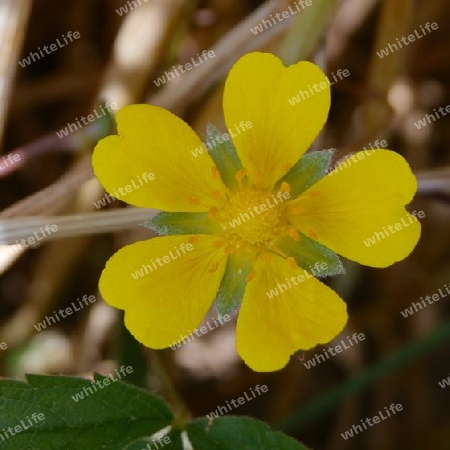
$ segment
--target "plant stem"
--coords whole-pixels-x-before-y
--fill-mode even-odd
[[[174,426],[180,429],[183,429],[185,425],[191,421],[192,417],[190,412],[186,404],[179,394],[170,376],[163,363],[160,352],[156,351],[151,351],[151,363],[154,371],[162,385],[162,389],[168,401],[173,407],[175,415]]]

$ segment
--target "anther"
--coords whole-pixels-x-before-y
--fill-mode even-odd
[[[308,236],[315,240],[317,239],[318,235],[317,233],[314,229],[310,228],[308,231]]]
[[[308,192],[309,197],[314,198],[318,197],[320,194],[320,192],[316,190],[312,190]]]
[[[219,266],[219,262],[217,261],[216,261],[212,263],[208,269],[209,274],[210,273],[213,273],[217,270]]]
[[[290,209],[291,214],[295,215],[302,214],[300,213],[304,212],[304,208],[300,206],[295,206]]]
[[[252,280],[256,277],[257,274],[256,271],[252,270],[246,277],[247,278],[245,278],[247,282],[251,281]]]
[[[247,174],[247,170],[244,168],[236,172],[235,177],[235,178],[237,181],[241,181],[245,176]]]
[[[288,230],[288,234],[294,241],[299,242],[300,239],[298,231],[294,228],[291,228]]]
[[[222,195],[219,190],[214,190],[211,192],[213,197],[220,200],[222,199]]]
[[[264,252],[263,254],[262,252],[261,258],[263,262],[268,263],[269,263],[272,257],[272,255],[268,252]]]
[[[281,185],[281,191],[286,192],[290,192],[291,189],[290,184],[284,181],[283,181]]]
[[[213,247],[217,249],[221,248],[223,245],[225,241],[221,240],[217,240],[213,242]]]
[[[211,171],[212,175],[215,179],[220,179],[220,173],[217,167],[217,165],[216,167],[215,165],[211,167]]]
[[[288,265],[289,263],[290,268],[294,270],[299,268],[294,258],[292,257],[288,257],[287,259]]]
[[[200,243],[202,240],[202,238],[198,236],[192,236],[188,238],[188,242],[194,244]]]
[[[200,205],[201,202],[199,198],[197,197],[189,197],[188,200],[189,203],[193,205]]]
[[[209,208],[208,213],[209,218],[215,218],[218,213],[218,208],[214,206],[214,207]]]

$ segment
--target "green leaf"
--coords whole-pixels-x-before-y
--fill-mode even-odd
[[[183,450],[181,430],[177,428],[172,412],[163,400],[136,387],[119,380],[119,376],[117,372],[110,378],[95,373],[95,389],[92,381],[64,376],[27,375],[28,383],[12,380],[0,380],[0,449],[5,450],[105,450]],[[195,450],[213,449],[218,450],[304,450],[305,447],[280,432],[271,431],[266,424],[249,418],[226,416],[210,422],[205,418],[194,421],[184,427]]]
[[[210,422],[206,419],[200,419],[195,421],[188,425],[187,430],[190,442],[195,450],[303,450],[307,450],[304,446],[298,442],[282,433],[270,430],[269,426],[264,423],[251,418],[227,416],[221,417]]]
[[[300,240],[297,242],[290,237],[284,237],[278,244],[280,250],[287,255],[294,258],[298,266],[319,278],[327,276],[331,276],[345,273],[345,270],[339,257],[336,253],[300,232],[299,233]]]
[[[235,178],[236,173],[243,168],[243,167],[233,143],[229,135],[220,132],[217,128],[210,124],[207,127],[207,140],[211,148],[209,152],[217,167],[224,183],[232,192],[236,192],[239,186],[237,181]],[[228,136],[228,140],[223,138]]]
[[[210,219],[207,213],[177,213],[161,212],[154,217],[141,224],[145,227],[149,228],[163,235],[184,234],[212,234],[221,230],[219,224]]]
[[[5,437],[5,431],[22,425],[22,431],[12,436],[8,434],[4,441],[0,438],[2,450],[77,450],[81,449],[96,450],[104,449],[113,450],[121,450],[128,444],[141,437],[150,436],[171,424],[173,420],[172,412],[163,400],[140,389],[117,380],[120,375],[114,374],[111,379],[95,373],[96,388],[90,380],[61,376],[28,375],[27,379],[28,383],[10,380],[0,380],[0,435]],[[32,413],[45,415],[43,420],[33,420]]]
[[[250,256],[244,253],[229,254],[225,271],[216,299],[216,307],[221,315],[230,314],[241,304],[247,283],[246,280],[246,276],[250,273],[252,266]]]
[[[287,182],[290,186],[290,200],[294,199],[325,176],[330,167],[333,153],[332,149],[328,150],[313,152],[304,155],[280,181],[276,185],[276,190],[280,188],[282,182]]]
[[[162,438],[155,439],[157,441],[152,443],[152,439],[140,439],[127,446],[125,450],[184,450],[182,442],[181,434],[179,430],[173,430]],[[170,439],[170,441],[167,440]]]

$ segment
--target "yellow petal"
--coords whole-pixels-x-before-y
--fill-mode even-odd
[[[309,349],[319,344],[327,343],[343,330],[347,320],[346,305],[334,291],[301,269],[293,269],[285,259],[273,255],[267,263],[259,259],[255,265],[256,277],[248,283],[237,323],[237,350],[247,365],[254,370],[263,372],[279,370],[287,364],[291,355],[300,349]],[[283,292],[270,298],[266,293],[278,287],[278,283],[284,283],[287,289],[283,288]],[[290,278],[295,276],[295,282]]]
[[[317,65],[303,61],[286,68],[276,56],[266,53],[251,53],[240,58],[231,70],[226,81],[224,96],[224,112],[225,120],[242,163],[247,168],[249,177],[258,187],[269,188],[294,165],[309,147],[325,124],[330,106],[330,89],[326,77]],[[300,94],[302,90],[304,99],[293,107],[289,100]],[[252,127],[247,129],[245,122],[251,122]]]
[[[406,211],[404,206],[411,201],[417,188],[416,180],[404,158],[394,152],[385,150],[359,152],[333,171],[291,203],[287,211],[287,217],[298,229],[332,250],[347,258],[371,267],[385,267],[403,259],[413,250],[420,236],[420,223]]]
[[[207,152],[196,157],[191,152],[202,146],[200,139],[186,123],[168,111],[152,105],[131,105],[124,108],[118,112],[117,117],[119,136],[110,136],[98,142],[93,155],[93,166],[95,174],[107,191],[113,196],[130,204],[141,207],[151,207],[170,212],[206,212],[208,207],[221,204],[217,197],[224,194],[224,187],[221,181],[213,176],[212,168],[216,166]],[[150,180],[148,174],[154,174],[154,179]]]
[[[219,250],[213,247],[214,238],[207,235],[196,235],[200,240],[185,235],[160,237],[126,246],[113,255],[106,265],[100,280],[100,290],[104,299],[109,305],[125,310],[125,324],[138,341],[149,347],[158,349],[168,347],[180,339],[180,335],[186,336],[194,332],[211,306],[217,292],[225,269],[226,258],[219,262],[215,271],[211,273],[210,268],[219,261]],[[181,249],[184,244],[185,254]]]

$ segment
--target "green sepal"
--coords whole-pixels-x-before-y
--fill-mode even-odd
[[[297,197],[325,176],[331,165],[332,157],[334,150],[328,150],[318,151],[309,153],[303,156],[281,180],[276,185],[276,190],[278,190],[282,182],[287,182],[290,186],[290,198],[291,200]]]
[[[345,274],[345,270],[339,257],[336,253],[300,232],[299,233],[300,240],[298,242],[289,237],[285,237],[279,242],[278,247],[282,252],[289,256],[294,258],[298,266],[319,278],[341,274]],[[322,263],[327,264],[326,268],[323,268]]]
[[[251,272],[252,266],[251,260],[249,255],[240,251],[239,253],[229,255],[224,275],[219,288],[215,302],[219,313],[223,315],[232,313],[235,309],[239,307],[242,301],[247,283],[246,280],[247,275]]]
[[[207,213],[179,213],[161,212],[154,217],[140,224],[143,226],[151,229],[162,235],[189,234],[212,234],[222,230],[218,223],[211,220]]]
[[[236,173],[243,168],[235,147],[229,135],[227,133],[228,140],[223,139],[224,133],[221,133],[216,127],[211,124],[207,125],[207,142],[212,147],[208,151],[215,163],[219,171],[221,178],[224,183],[232,192],[236,192],[239,186],[237,181],[235,178]]]

